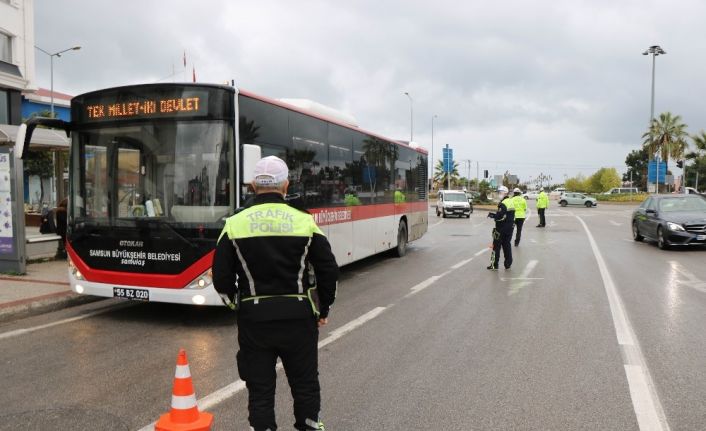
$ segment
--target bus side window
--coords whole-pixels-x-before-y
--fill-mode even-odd
[[[361,204],[352,183],[352,146],[353,132],[340,126],[331,124],[330,123],[328,132],[329,154],[329,164],[323,187],[326,189],[326,194],[331,198],[326,202],[331,206],[348,206]]]

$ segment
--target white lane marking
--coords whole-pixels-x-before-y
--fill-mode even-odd
[[[535,280],[543,280],[546,278],[540,277],[501,277],[500,280],[502,281],[521,280],[526,280],[530,281]]]
[[[473,257],[472,257],[465,260],[461,261],[454,265],[449,268],[453,269],[457,269],[472,261],[475,258]]]
[[[470,262],[475,258],[489,250],[486,248],[482,249],[474,254],[472,257],[459,262],[452,266],[450,268],[455,270],[465,265]]]
[[[663,429],[660,425],[660,421],[654,408],[652,408],[652,401],[649,396],[650,390],[648,383],[649,376],[646,376],[641,366],[631,365],[624,365],[626,375],[633,405],[637,418],[639,427],[641,431],[658,431]]]
[[[657,393],[643,354],[623,306],[622,302],[599,248],[587,225],[581,217],[575,216],[582,225],[585,231],[597,262],[606,292],[618,342],[621,346],[628,349],[632,352],[630,362],[624,364],[631,397],[638,422],[641,431],[654,430],[666,431],[670,429],[662,406]]]
[[[449,273],[448,271],[438,276],[432,276],[414,286],[410,288],[410,292],[405,295],[404,298],[407,298],[412,296],[430,286],[439,279]]]
[[[610,223],[614,226],[622,226],[622,223],[619,223],[612,220],[609,220]]]
[[[232,397],[246,388],[245,381],[238,379],[233,382],[198,400],[197,405],[201,411],[209,409]],[[318,343],[318,350],[333,342],[381,314],[387,307],[376,307],[376,308],[338,328],[330,332],[329,336]],[[139,431],[153,431],[156,421],[139,429]],[[280,361],[276,366],[276,371],[281,370],[283,367]]]
[[[377,307],[372,310],[340,327],[330,332],[328,337],[318,343],[318,348],[320,349],[331,343],[376,317],[386,310],[386,307]]]
[[[111,304],[111,305],[92,312],[69,318],[33,327],[19,329],[2,333],[0,335],[0,340],[31,333],[40,330],[50,328],[56,326],[81,320],[100,314],[117,309],[117,308],[127,306],[127,303],[123,304]]]
[[[684,285],[693,289],[701,292],[706,293],[706,282],[700,279],[677,261],[669,261],[672,271],[680,273],[686,280],[681,279],[676,281],[677,284]]]
[[[508,296],[511,296],[515,294],[525,287],[532,283],[528,278],[530,274],[538,264],[538,260],[530,260],[518,278],[511,283],[511,287],[508,292]]]

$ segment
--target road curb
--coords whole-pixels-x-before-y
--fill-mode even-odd
[[[74,306],[106,299],[108,298],[86,295],[79,295],[71,291],[60,292],[9,302],[4,304],[0,304],[0,323],[33,316]]]

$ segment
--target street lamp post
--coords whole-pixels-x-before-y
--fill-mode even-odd
[[[432,179],[434,174],[433,171],[435,167],[434,156],[434,119],[438,117],[435,113],[432,117],[431,138],[431,169]],[[432,181],[432,192],[433,190],[433,179]]]
[[[405,92],[404,94],[409,98],[410,102],[410,144],[413,140],[413,100],[409,93]]]
[[[50,95],[50,106],[52,119],[54,116],[54,108],[53,75],[53,59],[56,55],[56,57],[61,57],[61,54],[73,50],[80,50],[81,48],[80,46],[76,46],[69,48],[53,53],[48,52],[45,50],[35,45],[35,48],[39,50],[44,53],[50,57],[50,78],[51,82]]]
[[[646,55],[653,55],[652,68],[651,97],[651,105],[649,126],[650,138],[650,143],[652,146],[653,138],[652,129],[654,118],[654,110],[655,88],[655,72],[656,56],[666,54],[666,52],[658,45],[651,46],[641,54]],[[659,193],[659,154],[659,150],[658,148],[656,158],[656,184],[655,193]]]

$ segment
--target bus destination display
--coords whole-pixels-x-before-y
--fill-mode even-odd
[[[147,99],[115,103],[98,103],[85,105],[84,112],[86,120],[106,120],[136,118],[145,118],[178,115],[205,115],[207,104],[199,95],[194,97],[172,98],[161,98]]]

